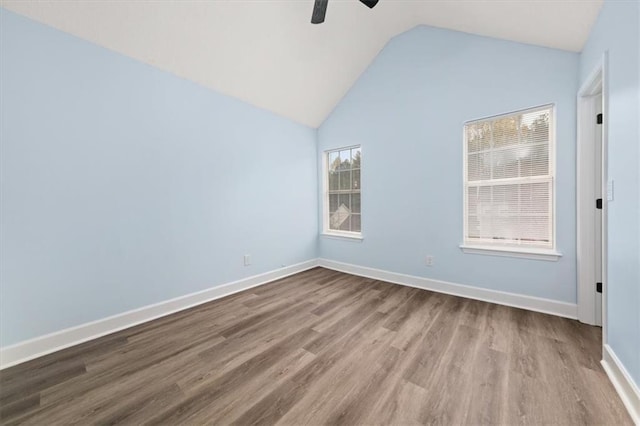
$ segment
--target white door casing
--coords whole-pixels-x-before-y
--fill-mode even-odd
[[[576,212],[577,216],[577,237],[578,319],[584,323],[603,326],[603,343],[606,343],[606,303],[607,281],[607,200],[606,194],[607,170],[607,124],[608,120],[607,97],[607,53],[582,85],[577,97],[577,174],[576,178],[577,198]],[[597,198],[603,198],[602,210],[595,209]],[[596,292],[596,282],[602,282],[602,295]],[[598,125],[595,119],[599,113],[603,113],[602,124]]]

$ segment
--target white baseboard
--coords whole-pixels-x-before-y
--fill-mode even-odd
[[[268,283],[318,266],[346,273],[437,292],[545,313],[573,319],[577,319],[577,306],[573,304],[518,294],[498,291],[458,284],[349,264],[326,259],[314,259],[239,280],[219,286],[140,308],[35,338],[0,349],[0,370],[5,368],[146,322],[242,291]],[[604,345],[602,365],[635,423],[640,426],[640,391],[609,345]]]
[[[604,347],[602,364],[604,369],[617,392],[628,411],[632,419],[636,425],[640,425],[640,390],[618,358],[615,353],[609,345],[605,343]]]
[[[208,289],[172,299],[73,327],[62,330],[5,347],[0,349],[0,370],[62,349],[63,349],[146,322],[248,289],[310,269],[319,265],[317,258],[304,262],[246,278]]]
[[[540,312],[573,319],[577,319],[577,305],[553,300],[518,294],[499,291],[431,279],[349,264],[326,259],[319,259],[319,266],[351,274],[427,290],[473,299]]]
[[[574,319],[577,318],[577,305],[546,299],[486,289],[386,271],[324,259],[313,259],[298,264],[246,278],[226,284],[112,316],[38,337],[9,346],[0,349],[0,370],[71,346],[72,346],[186,309],[291,275],[319,266],[351,274],[418,288],[515,307],[541,312]]]

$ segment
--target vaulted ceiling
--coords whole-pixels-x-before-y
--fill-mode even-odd
[[[601,0],[381,0],[374,9],[369,9],[356,0],[330,0],[325,23],[318,25],[309,24],[314,1],[308,0],[129,0],[125,1],[103,0],[0,0],[3,7],[105,47],[311,127],[319,126],[388,41],[394,36],[422,24],[537,45],[573,51],[581,51],[602,4]]]

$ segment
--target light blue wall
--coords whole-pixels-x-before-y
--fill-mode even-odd
[[[606,0],[581,56],[580,65],[580,79],[583,83],[601,59],[604,52],[608,51],[608,72],[609,94],[608,175],[614,182],[614,200],[608,203],[608,297],[607,310],[608,316],[607,331],[609,344],[637,384],[640,384],[640,176],[640,127],[640,35],[639,30],[640,4],[636,1],[612,1]]]
[[[0,344],[4,346],[61,329],[309,259],[317,257],[316,131],[289,121],[1,9],[1,23],[1,227]],[[242,267],[244,253],[252,254],[253,266]]]
[[[362,183],[362,223],[364,239],[361,243],[320,237],[320,255],[324,258],[428,278],[574,303],[576,299],[575,214],[575,117],[578,65],[578,54],[543,48],[422,26],[398,36],[388,44],[319,130],[319,154],[328,149],[361,143],[363,160]],[[464,254],[459,249],[463,234],[462,134],[464,121],[555,102],[557,110],[557,249],[565,255],[557,262]],[[424,259],[427,254],[434,255],[435,265],[427,268]]]

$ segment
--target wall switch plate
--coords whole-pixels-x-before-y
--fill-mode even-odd
[[[248,266],[251,265],[251,255],[247,254],[245,255],[244,256],[244,266]]]
[[[606,187],[607,195],[607,200],[609,201],[613,201],[614,197],[614,182],[613,180],[609,180],[607,183],[607,189]]]
[[[433,256],[429,255],[428,254],[425,258],[425,264],[428,266],[433,266],[434,260]]]

